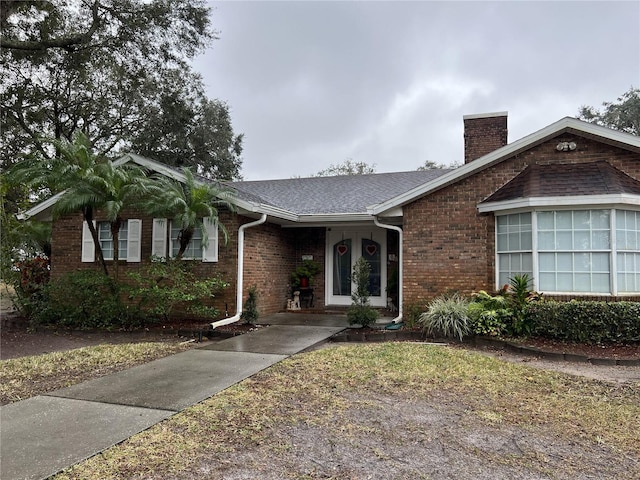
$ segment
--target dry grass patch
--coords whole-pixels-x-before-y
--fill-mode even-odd
[[[0,401],[2,405],[27,398],[122,370],[185,350],[187,347],[175,343],[146,342],[114,345],[110,344],[80,348],[72,350],[0,361]]]
[[[570,478],[558,473],[565,469],[577,478],[586,471],[590,476],[604,468],[622,469],[632,477],[640,474],[640,439],[640,401],[636,384],[623,388],[557,373],[546,372],[455,349],[417,344],[389,343],[328,348],[292,357],[134,437],[129,440],[60,474],[56,479],[165,478],[250,478],[252,472],[262,478],[368,478],[362,470],[370,467],[374,478],[384,478],[380,465],[384,463],[389,478],[419,478],[428,462],[436,461],[440,452],[458,452],[461,461],[444,456],[443,468],[451,468],[448,478],[494,478],[493,467],[505,468],[520,478],[534,478],[552,473],[551,478]],[[461,473],[470,464],[476,473],[467,477]],[[367,467],[367,458],[377,460]]]

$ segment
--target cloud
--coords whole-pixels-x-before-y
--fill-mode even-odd
[[[246,133],[243,172],[246,179],[277,178],[311,174],[349,158],[377,165],[378,171],[415,169],[427,160],[449,164],[463,158],[462,115],[509,110],[510,141],[522,137],[567,115],[576,115],[581,105],[600,105],[603,101],[614,100],[633,85],[640,86],[640,4],[636,2],[214,2],[213,22],[222,36],[194,65],[203,74],[209,95],[229,102],[235,131]]]

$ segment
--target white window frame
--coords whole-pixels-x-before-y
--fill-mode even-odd
[[[638,295],[640,291],[620,291],[618,287],[619,278],[618,273],[618,252],[622,255],[629,254],[637,256],[636,264],[640,263],[640,226],[637,222],[634,230],[638,243],[631,249],[618,249],[616,238],[617,233],[616,219],[621,212],[635,212],[636,222],[640,221],[640,211],[628,207],[623,205],[616,208],[601,208],[593,207],[555,208],[551,206],[546,208],[522,209],[515,211],[507,211],[495,212],[495,285],[497,289],[501,287],[500,280],[500,255],[524,252],[500,250],[498,242],[498,217],[520,213],[531,213],[531,219],[533,283],[533,289],[551,295],[609,296],[625,296]],[[587,211],[609,211],[609,248],[594,248],[592,244],[589,249],[573,249],[552,250],[548,249],[540,250],[539,239],[538,214],[542,212],[561,212],[572,212]],[[607,254],[609,261],[609,291],[605,292],[563,291],[546,291],[540,287],[540,255],[545,253],[598,254]],[[640,273],[631,272],[630,275],[640,277]],[[640,279],[634,279],[636,285],[640,285]],[[599,228],[591,228],[589,232],[600,230]],[[572,236],[578,231],[571,228]],[[592,268],[589,273],[594,274]]]

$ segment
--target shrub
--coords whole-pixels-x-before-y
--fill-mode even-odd
[[[425,334],[432,336],[442,336],[446,338],[458,337],[460,340],[471,331],[469,327],[469,317],[467,313],[469,305],[469,301],[457,293],[449,296],[442,296],[435,299],[428,305],[428,310],[420,316],[419,321]]]
[[[199,278],[192,272],[192,265],[187,262],[172,259],[154,258],[150,264],[146,265],[138,272],[128,272],[131,282],[129,299],[135,302],[139,311],[168,321],[172,320],[175,309],[179,306],[186,312],[201,318],[216,318],[220,312],[214,307],[210,305],[210,301],[223,289],[229,284],[218,277]]]
[[[30,319],[33,325],[54,325],[68,328],[87,329],[121,329],[139,326],[140,320],[137,316],[131,313],[121,300],[119,286],[110,278],[99,272],[91,270],[84,270],[70,273],[44,287],[37,296],[32,297],[30,308],[31,312]]]
[[[467,312],[470,320],[469,328],[475,334],[482,335],[499,336],[505,333],[512,316],[512,311],[509,307],[509,303],[507,297],[500,293],[496,295],[491,295],[485,291],[481,291],[473,296],[473,300],[469,304]]]
[[[427,307],[422,303],[410,303],[404,305],[403,312],[403,320],[408,328],[412,328],[420,326],[420,317],[425,311]]]
[[[25,295],[30,295],[36,292],[49,283],[50,275],[50,263],[48,258],[44,257],[36,257],[17,262],[16,267],[20,273],[20,288]]]
[[[532,324],[530,319],[526,313],[528,303],[533,300],[538,298],[538,295],[531,291],[532,279],[526,274],[516,275],[510,279],[510,283],[507,292],[510,306],[512,313],[511,318],[510,333],[514,335],[530,335],[532,330]]]
[[[347,311],[347,317],[350,325],[359,324],[366,328],[375,322],[379,316],[378,311],[373,308],[369,303],[369,298],[370,294],[368,288],[370,277],[370,264],[361,256],[354,265],[352,273],[354,282],[356,286],[355,291],[351,294],[352,304]]]
[[[592,343],[615,343],[636,342],[640,341],[640,302],[615,302],[581,301],[560,302],[548,301],[529,303],[526,314],[533,326],[533,334],[549,338],[573,342]]]
[[[243,310],[241,315],[241,319],[243,319],[246,324],[254,324],[258,320],[259,316],[257,305],[257,299],[258,295],[256,286],[249,287],[248,297],[243,306]]]

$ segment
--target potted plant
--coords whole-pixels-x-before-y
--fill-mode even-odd
[[[304,260],[302,264],[297,267],[291,275],[291,285],[293,290],[301,288],[308,288],[313,279],[321,270],[321,265],[317,262],[313,260]]]

